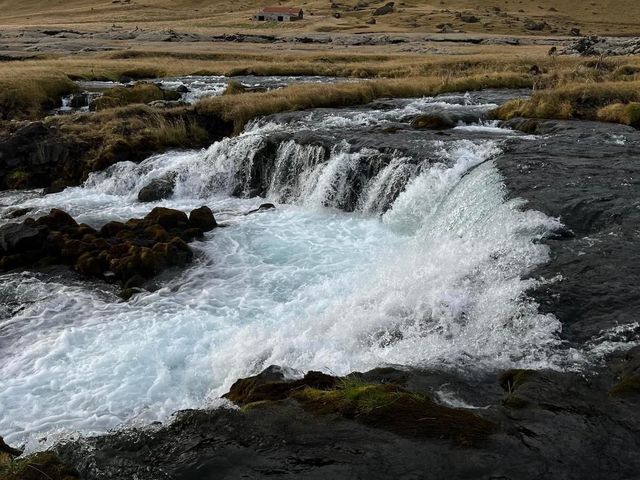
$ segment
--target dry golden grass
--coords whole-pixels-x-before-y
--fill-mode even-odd
[[[619,103],[608,105],[599,109],[597,112],[596,118],[601,121],[624,124],[636,127],[640,127],[640,103],[636,102],[632,102],[627,104],[621,104]]]
[[[620,106],[609,107],[610,105],[623,104],[640,101],[640,80],[594,83],[586,83],[566,85],[535,93],[529,100],[514,100],[503,105],[494,111],[494,117],[502,119],[507,119],[518,117],[561,119],[599,119],[609,121],[616,121],[615,119],[623,119],[627,112],[626,107]]]
[[[11,117],[17,112],[23,116],[33,117],[41,115],[44,111],[54,108],[62,96],[77,90],[76,85],[65,75],[61,72],[33,65],[26,68],[19,66],[1,66],[0,71],[0,120]]]

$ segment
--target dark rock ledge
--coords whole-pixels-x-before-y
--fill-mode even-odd
[[[140,480],[245,479],[435,479],[514,480],[518,479],[617,480],[637,478],[640,467],[640,419],[637,414],[640,403],[640,346],[625,353],[612,355],[606,364],[590,373],[516,370],[474,379],[440,371],[382,368],[340,378],[313,371],[296,380],[287,379],[284,368],[273,366],[258,375],[237,381],[225,396],[241,408],[177,411],[171,423],[140,429],[121,430],[101,436],[63,443],[44,453],[66,476],[47,473],[52,480],[73,480],[76,471],[83,480],[136,478]],[[442,401],[441,391],[450,391],[460,404],[471,403],[475,408],[452,407]],[[38,457],[13,460],[14,469],[38,461]],[[6,475],[0,465],[0,480],[31,478]]]
[[[54,265],[67,265],[82,275],[119,283],[124,288],[122,296],[128,298],[149,279],[170,267],[187,265],[192,259],[193,253],[187,242],[203,237],[204,233],[214,229],[217,225],[213,214],[208,207],[204,206],[192,211],[189,216],[180,211],[160,207],[154,208],[144,219],[132,219],[124,223],[112,221],[97,230],[85,224],[78,224],[67,212],[53,208],[48,215],[35,219],[29,218],[20,223],[11,223],[0,227],[0,272],[16,269],[42,268]]]

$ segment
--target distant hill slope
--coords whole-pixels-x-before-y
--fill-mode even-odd
[[[578,28],[583,33],[609,35],[640,35],[640,0],[403,0],[395,2],[394,13],[373,17],[372,12],[388,2],[381,0],[304,0],[299,1],[229,0],[0,0],[0,25],[74,25],[90,27],[103,24],[124,23],[143,26],[151,24],[196,29],[216,29],[279,30],[327,32],[381,31],[427,33],[439,32],[444,24],[446,31],[478,32],[515,35],[568,34],[572,28]],[[306,12],[305,20],[296,24],[280,25],[255,24],[250,16],[262,6],[275,5],[301,6]]]

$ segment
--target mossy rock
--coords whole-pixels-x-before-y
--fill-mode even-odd
[[[428,397],[407,391],[395,384],[377,384],[363,383],[356,379],[345,379],[335,390],[320,390],[309,387],[292,392],[291,397],[297,400],[307,409],[318,414],[337,414],[375,428],[386,430],[407,438],[450,440],[459,446],[472,447],[482,444],[496,428],[494,424],[467,410],[450,408],[436,403]]]
[[[29,173],[19,169],[17,169],[9,173],[5,178],[5,183],[9,189],[22,189],[27,188],[30,184],[31,176]]]
[[[418,129],[433,129],[438,130],[455,128],[457,122],[445,114],[423,114],[416,117],[411,123],[411,127]]]
[[[286,381],[282,372],[277,366],[272,366],[260,374],[252,377],[237,380],[223,397],[241,406],[259,402],[284,400],[290,396],[291,392],[307,387],[311,387],[317,389],[329,389],[334,387],[338,381],[337,378],[318,372],[308,372],[303,379],[292,381]]]
[[[624,377],[615,385],[609,390],[609,394],[611,397],[618,398],[627,397],[640,396],[640,375],[632,375]]]
[[[66,465],[54,454],[50,452],[41,452],[30,456],[16,460],[8,464],[0,465],[0,480],[76,480],[80,479],[79,474],[72,468]]]
[[[529,381],[535,378],[536,372],[532,370],[512,369],[501,374],[499,378],[500,385],[507,394],[503,401],[503,405],[509,408],[521,409],[526,407],[531,403],[515,392]]]
[[[99,111],[111,108],[121,107],[133,104],[147,104],[151,102],[160,100],[171,101],[179,100],[181,96],[178,92],[164,89],[157,85],[152,83],[139,83],[132,86],[117,87],[108,90],[100,97],[93,102],[94,110]]]

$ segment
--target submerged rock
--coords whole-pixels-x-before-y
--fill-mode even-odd
[[[168,198],[173,195],[173,193],[175,186],[175,174],[171,174],[166,176],[152,180],[139,191],[138,196],[138,201],[143,202],[152,202]]]
[[[258,208],[248,211],[245,215],[247,215],[264,211],[271,210],[277,208],[271,203],[263,203],[265,204],[261,204]]]
[[[144,219],[131,219],[125,223],[112,221],[106,224],[98,231],[85,224],[78,224],[67,212],[53,208],[48,215],[36,219],[30,218],[21,223],[7,224],[0,228],[0,270],[40,267],[59,264],[71,266],[78,273],[87,276],[118,280],[125,288],[140,287],[144,281],[172,266],[185,266],[193,259],[193,253],[187,243],[218,226],[209,207],[202,207],[191,212],[190,218],[182,211],[156,207]]]
[[[450,129],[456,126],[456,121],[448,115],[443,113],[439,114],[424,114],[417,116],[411,123],[411,127],[419,129]]]

